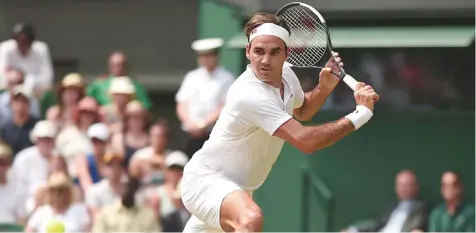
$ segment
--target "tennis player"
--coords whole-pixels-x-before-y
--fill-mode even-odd
[[[369,86],[359,82],[354,95],[357,106],[355,111],[336,121],[316,126],[304,126],[291,116],[299,120],[309,120],[319,109],[340,80],[331,73],[331,66],[343,65],[337,56],[337,64],[331,62],[321,71],[317,87],[312,92],[304,93],[296,75],[285,62],[289,53],[287,46],[290,40],[289,29],[282,20],[271,14],[256,14],[245,26],[245,31],[250,43],[246,46],[246,55],[251,63],[229,89],[225,105],[209,139],[200,150],[196,152],[185,168],[181,188],[182,202],[192,215],[183,232],[257,232],[262,230],[263,214],[252,198],[253,191],[260,187],[267,177],[282,148],[285,141],[291,144],[305,153],[311,153],[329,146],[340,140],[369,121],[373,114],[374,101],[379,99],[377,93]]]

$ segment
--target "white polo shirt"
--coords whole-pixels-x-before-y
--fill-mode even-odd
[[[188,110],[189,118],[193,121],[199,122],[204,120],[215,111],[218,106],[225,102],[227,91],[235,80],[234,74],[225,69],[220,67],[216,68],[213,72],[209,73],[203,66],[187,73],[176,95],[176,101],[179,103],[184,102],[188,102]]]
[[[284,123],[292,118],[293,109],[301,107],[304,101],[304,93],[297,77],[287,64],[283,68],[284,100],[281,96],[279,89],[263,82],[256,77],[250,67],[234,82],[227,95],[225,106],[211,134],[210,138],[204,145],[192,158],[185,168],[185,172],[204,174],[218,174],[235,183],[245,190],[254,190],[262,185],[281,151],[285,141],[271,135]]]
[[[25,84],[30,86],[31,88],[41,86],[51,86],[53,83],[53,73],[52,60],[48,46],[45,42],[39,41],[34,41],[28,54],[24,56],[19,52],[17,43],[12,39],[0,42],[0,89],[2,89],[5,85],[6,80],[4,80],[4,76],[5,68],[10,66],[21,69],[25,74]]]

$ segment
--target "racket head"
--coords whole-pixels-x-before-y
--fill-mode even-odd
[[[327,60],[329,53],[332,57],[332,47],[330,42],[330,38],[327,26],[325,21],[321,14],[314,8],[306,4],[298,2],[292,2],[284,6],[276,12],[276,16],[280,17],[290,29],[290,42],[288,45],[290,52],[288,62],[295,67],[316,67],[321,63],[323,59]]]

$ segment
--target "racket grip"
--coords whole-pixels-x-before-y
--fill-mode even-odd
[[[347,74],[346,74],[343,79],[344,82],[354,91],[356,90],[357,86],[357,81],[351,76]]]

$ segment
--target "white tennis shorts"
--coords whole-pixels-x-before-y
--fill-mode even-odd
[[[237,190],[242,190],[238,185],[224,178],[219,173],[209,174],[184,173],[181,183],[181,192],[183,204],[192,215],[190,219],[187,223],[183,232],[188,233],[219,232],[223,232],[220,223],[220,210],[222,202],[227,195]]]

